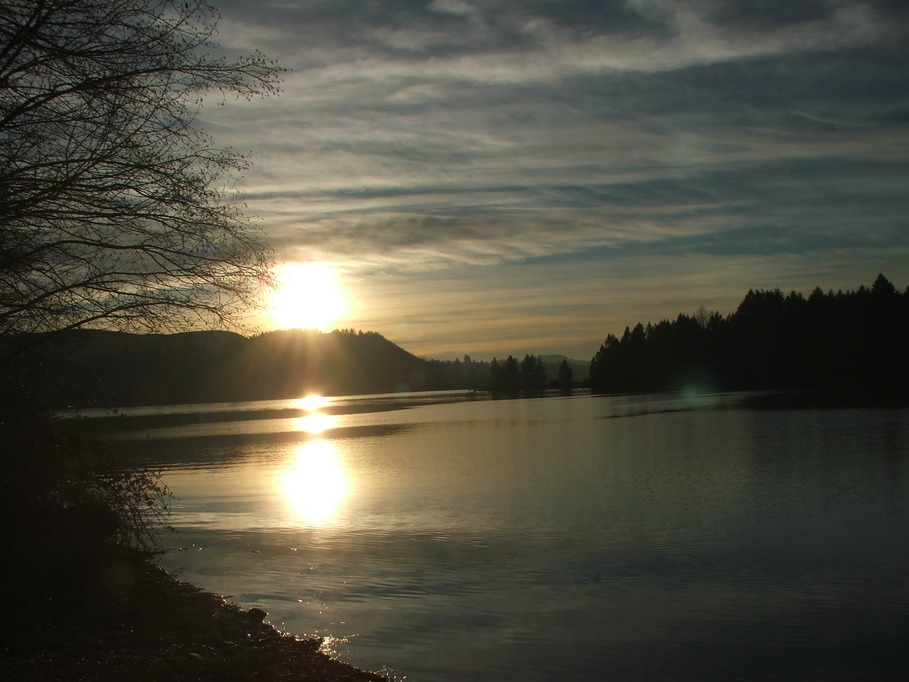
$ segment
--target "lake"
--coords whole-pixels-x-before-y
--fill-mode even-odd
[[[909,410],[748,410],[739,395],[598,397],[585,394],[495,401],[464,394],[412,394],[125,410],[128,428],[116,434],[156,468],[175,495],[172,522],[178,533],[163,538],[173,549],[160,562],[180,577],[247,607],[257,606],[282,631],[325,638],[326,647],[352,664],[418,682],[477,680],[788,680],[903,679],[909,655]]]

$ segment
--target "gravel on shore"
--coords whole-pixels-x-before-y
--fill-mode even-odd
[[[335,682],[388,682],[389,677],[356,669],[323,653],[319,639],[304,640],[276,631],[257,610],[245,611],[217,596],[180,581],[137,552],[119,549],[92,563],[90,580],[77,580],[68,594],[65,589],[39,591],[7,585],[0,648],[0,678],[7,680],[95,680],[99,681],[280,680]]]

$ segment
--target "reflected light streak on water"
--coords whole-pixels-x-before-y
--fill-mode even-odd
[[[325,414],[319,411],[330,403],[330,399],[324,397],[320,395],[312,394],[295,401],[295,405],[298,409],[305,410],[308,414],[296,420],[296,426],[297,430],[311,434],[318,434],[333,428],[337,425],[338,420],[334,416]]]
[[[331,401],[330,399],[320,395],[315,394],[311,394],[297,400],[294,405],[296,408],[310,412],[314,412],[327,406]]]
[[[314,526],[323,526],[336,516],[348,494],[349,483],[339,456],[331,442],[323,440],[312,440],[299,446],[290,466],[279,479],[283,496],[296,518],[305,525]]]
[[[312,413],[298,419],[296,425],[297,430],[312,434],[317,434],[336,427],[337,422],[337,418],[333,416],[320,413]]]

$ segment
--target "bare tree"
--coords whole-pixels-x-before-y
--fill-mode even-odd
[[[0,336],[99,325],[109,328],[154,331],[221,326],[252,300],[269,271],[269,253],[227,189],[234,173],[245,168],[246,158],[228,149],[220,149],[192,123],[207,96],[251,97],[275,92],[280,69],[259,53],[233,62],[212,56],[218,14],[200,0],[3,0],[0,4]]]
[[[218,147],[192,123],[207,96],[250,98],[275,91],[280,70],[259,53],[233,62],[212,56],[218,14],[201,0],[0,0],[0,359],[10,360],[21,340],[32,333],[92,326],[139,331],[168,331],[225,325],[254,298],[269,272],[269,254],[228,190],[233,174],[245,168],[245,157]],[[3,362],[0,379],[0,483],[10,494],[3,520],[4,536],[19,537],[23,581],[42,565],[69,565],[57,556],[65,544],[105,543],[112,532],[120,541],[148,548],[167,508],[167,491],[152,472],[100,462],[105,450],[89,439],[56,433],[60,425],[49,418],[18,375],[24,363]]]

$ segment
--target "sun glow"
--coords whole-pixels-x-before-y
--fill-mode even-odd
[[[285,499],[299,520],[313,526],[322,526],[336,515],[347,494],[348,482],[339,456],[331,442],[323,440],[312,440],[303,444],[297,452],[294,461],[281,480],[282,491]]]
[[[315,263],[293,263],[280,266],[275,270],[277,285],[270,297],[268,308],[268,315],[275,327],[281,329],[314,329],[328,332],[334,324],[343,317],[347,307],[347,300],[334,271],[327,265]]]

